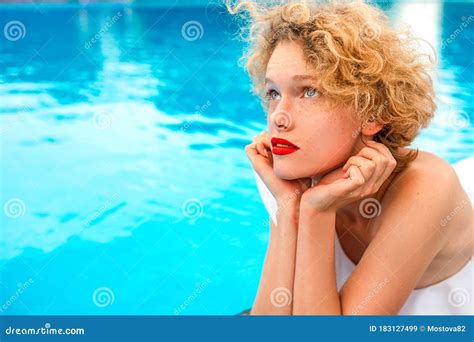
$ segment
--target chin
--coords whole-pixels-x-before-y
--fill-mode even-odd
[[[277,165],[274,166],[274,171],[275,175],[281,179],[288,180],[293,180],[297,179],[310,177],[311,176],[305,174],[300,170],[290,169],[286,167],[284,168]]]

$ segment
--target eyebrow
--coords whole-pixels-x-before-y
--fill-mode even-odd
[[[311,75],[294,75],[292,78],[292,80],[298,81],[307,80],[316,80],[316,77],[315,77]],[[270,83],[276,83],[273,81],[269,78],[265,77],[265,84]]]

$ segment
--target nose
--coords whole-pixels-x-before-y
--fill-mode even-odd
[[[274,127],[279,132],[291,130],[292,129],[294,125],[294,121],[291,113],[288,111],[281,108],[279,109],[277,108],[270,116],[270,122]]]

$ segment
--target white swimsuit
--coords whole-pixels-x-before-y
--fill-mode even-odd
[[[440,282],[424,288],[413,290],[400,312],[400,315],[474,315],[473,280],[473,258],[460,270],[450,277]],[[347,256],[343,250],[336,234],[335,249],[336,277],[338,290],[340,290],[356,266]],[[472,203],[474,191],[474,180],[471,176],[474,171],[474,156],[454,164],[453,166],[463,187],[466,191]],[[276,211],[277,207],[275,199],[258,175],[255,173],[258,188],[264,204],[272,219],[276,224]]]

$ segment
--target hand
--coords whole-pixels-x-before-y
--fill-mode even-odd
[[[361,198],[368,196],[377,192],[385,181],[392,173],[396,165],[396,161],[386,146],[380,143],[372,141],[367,141],[367,147],[362,148],[360,152],[355,156],[351,156],[343,167],[335,170],[326,175],[319,181],[317,185],[305,191],[302,197],[302,203],[305,207],[322,211],[335,211]]]
[[[280,178],[274,173],[273,166],[273,156],[271,152],[271,146],[270,139],[267,132],[262,132],[254,138],[253,142],[245,147],[245,150],[254,169],[263,181],[275,198],[279,206],[289,203],[297,202],[299,203],[301,196],[305,190],[309,188],[311,184],[311,179],[309,178],[293,180],[284,180]]]

